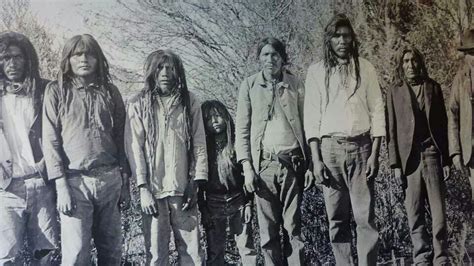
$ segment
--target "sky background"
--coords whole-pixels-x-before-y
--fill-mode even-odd
[[[31,0],[31,10],[37,16],[38,20],[46,26],[54,35],[57,47],[61,48],[65,40],[75,35],[87,33],[92,34],[98,41],[111,64],[119,65],[137,72],[141,72],[141,65],[143,60],[126,53],[128,51],[120,51],[108,45],[99,32],[88,26],[89,21],[87,17],[88,13],[92,10],[107,13],[114,13],[123,12],[123,8],[117,3],[117,0]]]

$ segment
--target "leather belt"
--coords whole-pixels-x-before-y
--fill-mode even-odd
[[[105,166],[101,166],[93,168],[89,170],[80,170],[70,169],[66,171],[68,173],[66,174],[77,175],[95,176],[99,176],[112,170],[119,167],[116,165],[107,165]]]
[[[322,136],[322,138],[320,139],[329,138],[337,141],[346,142],[356,142],[361,141],[370,140],[370,133],[368,132],[367,132],[354,136],[340,136],[326,135]]]
[[[261,156],[262,159],[272,161],[277,161],[281,163],[286,164],[290,166],[292,165],[293,161],[292,161],[294,157],[297,157],[301,159],[303,158],[303,154],[300,148],[296,148],[287,153],[281,154],[277,154],[263,150]]]
[[[419,142],[419,145],[421,148],[423,150],[433,145],[434,145],[434,143],[431,138],[431,137],[423,141]]]

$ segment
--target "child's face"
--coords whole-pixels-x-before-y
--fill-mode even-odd
[[[207,131],[212,133],[213,134],[219,134],[225,131],[226,129],[226,124],[223,117],[221,115],[217,110],[213,109],[212,108],[206,122]]]

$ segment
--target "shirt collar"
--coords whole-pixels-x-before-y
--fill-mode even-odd
[[[288,71],[284,69],[282,71],[282,77],[283,75],[282,81],[278,82],[276,85],[277,88],[283,87],[284,88],[288,88],[290,83]],[[267,85],[269,82],[265,79],[263,71],[259,71],[261,72],[257,75],[256,82],[258,84],[262,87],[267,87]]]
[[[71,83],[73,89],[75,89],[79,90],[87,88],[98,89],[101,87],[95,82],[90,83],[86,86],[85,86],[80,82],[76,80],[73,80]]]

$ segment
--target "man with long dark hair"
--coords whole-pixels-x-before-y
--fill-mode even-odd
[[[0,86],[0,123],[5,136],[7,147],[0,147],[0,152],[3,156],[9,149],[11,153],[11,163],[1,165],[0,196],[0,265],[11,263],[16,265],[22,263],[15,260],[23,247],[25,238],[32,253],[33,263],[41,265],[51,265],[53,252],[58,246],[58,225],[56,219],[56,211],[54,199],[54,187],[48,183],[45,168],[41,143],[41,113],[44,90],[48,81],[40,78],[38,57],[33,46],[26,36],[14,32],[0,33],[0,74],[3,80]]]
[[[374,208],[373,185],[379,166],[378,161],[381,139],[385,134],[384,104],[375,69],[367,60],[359,57],[358,44],[355,33],[348,18],[341,13],[333,17],[325,28],[324,39],[324,60],[309,67],[306,80],[304,122],[306,137],[310,147],[313,161],[313,172],[317,183],[326,185],[323,189],[330,230],[330,238],[337,265],[354,265],[351,253],[352,232],[350,224],[352,211],[357,227],[357,249],[359,265],[376,265],[379,234],[374,223]]]
[[[199,241],[200,237],[198,223],[197,191],[202,182],[206,182],[208,172],[205,134],[200,103],[188,89],[183,64],[179,56],[169,50],[157,50],[147,57],[144,68],[145,74],[145,88],[131,100],[128,107],[126,131],[126,147],[133,175],[136,179],[140,194],[147,261],[146,265],[169,265],[169,247],[171,232],[173,230],[180,265],[203,265],[204,260]]]
[[[107,61],[97,41],[89,34],[75,36],[68,40],[64,46],[62,53],[58,80],[48,84],[45,94],[43,112],[43,139],[45,150],[45,156],[49,179],[55,181],[57,194],[57,208],[60,213],[61,229],[62,265],[89,265],[91,260],[91,238],[93,238],[98,254],[98,265],[120,265],[122,239],[119,206],[127,207],[130,199],[128,181],[129,171],[124,149],[124,141],[125,107],[118,89],[111,83]]]
[[[390,88],[387,94],[388,125],[387,140],[389,151],[390,166],[394,170],[395,176],[405,193],[405,204],[413,247],[414,265],[449,265],[449,257],[447,237],[447,229],[444,178],[449,177],[449,163],[447,129],[447,115],[440,85],[429,77],[422,54],[415,48],[410,47],[402,50],[398,59],[397,76],[397,83]],[[429,204],[432,221],[433,251],[431,250],[429,240],[428,227],[425,217],[425,204],[426,200]]]
[[[285,68],[288,63],[288,57],[285,44],[275,38],[265,38],[258,44],[257,55],[261,65],[261,71],[247,78],[240,85],[236,121],[236,146],[237,161],[241,163],[243,167],[245,182],[244,186],[247,192],[256,194],[255,198],[260,234],[261,245],[266,265],[304,265],[304,246],[301,234],[301,216],[300,209],[303,187],[310,187],[312,179],[311,173],[305,177],[307,155],[303,129],[303,114],[304,88],[302,82]],[[281,226],[283,230],[283,240],[280,235]]]

